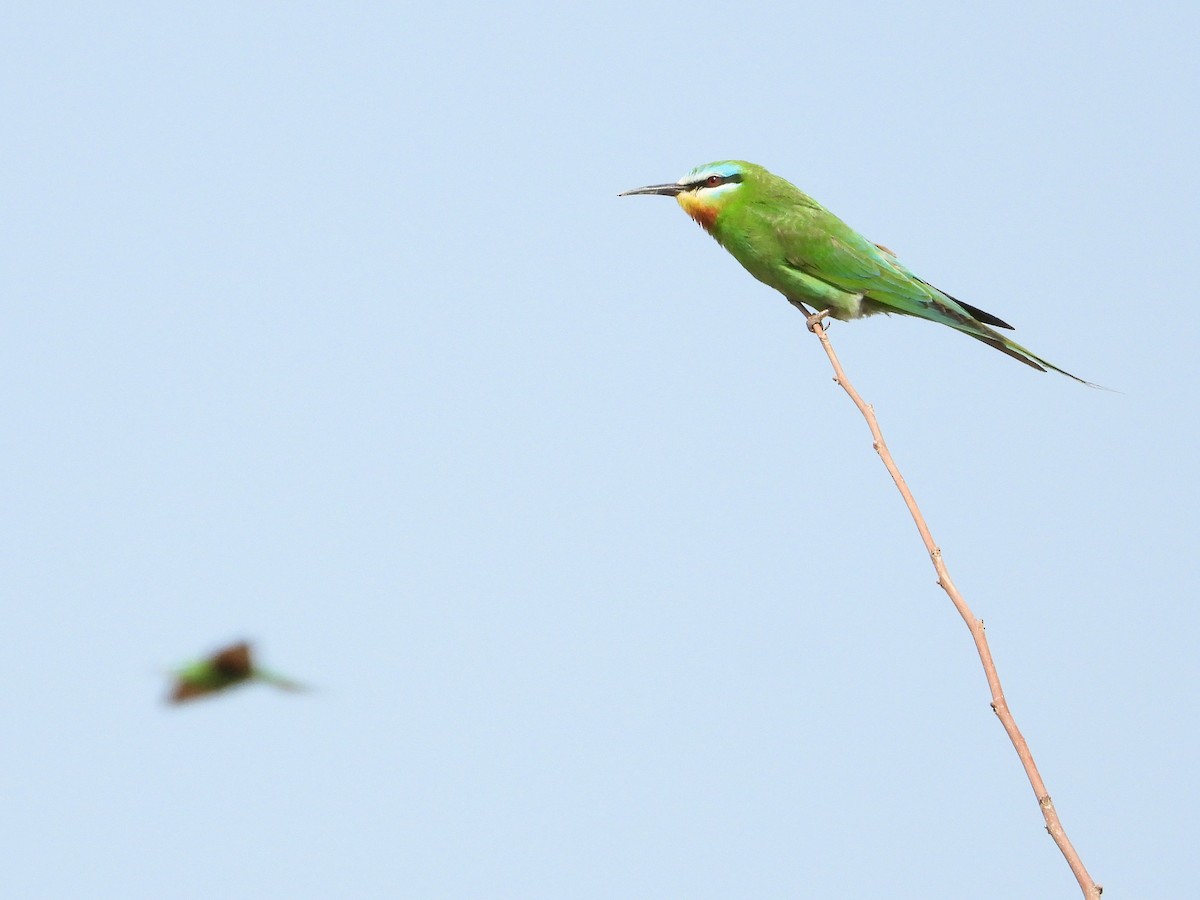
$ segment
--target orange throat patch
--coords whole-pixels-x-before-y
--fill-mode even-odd
[[[718,212],[717,208],[704,203],[697,198],[694,192],[685,192],[677,195],[678,202],[685,212],[707,231],[710,232],[717,218]]]

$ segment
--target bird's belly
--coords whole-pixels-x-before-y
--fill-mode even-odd
[[[819,311],[827,309],[831,317],[845,321],[858,318],[874,311],[869,304],[864,304],[864,296],[860,293],[844,291],[806,273],[785,265],[771,273],[771,277],[760,279],[781,292],[791,301],[814,307]]]

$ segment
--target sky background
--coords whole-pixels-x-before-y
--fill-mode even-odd
[[[23,4],[7,6],[2,27],[1,462],[3,894],[23,898],[794,898],[1066,898],[1080,895],[998,722],[968,632],[946,598],[862,423],[794,309],[746,274],[667,199],[615,196],[718,158],[749,158],[792,180],[934,284],[1015,324],[1022,344],[1116,394],[1030,370],[946,328],[883,316],[830,330],[851,379],[869,401],[970,605],[985,621],[1007,694],[1069,833],[1106,897],[1184,897],[1194,890],[1197,802],[1197,254],[1199,66],[1196,4],[469,4]],[[169,668],[243,636],[255,641],[265,663],[315,687],[307,696],[254,687],[181,709],[163,705]]]

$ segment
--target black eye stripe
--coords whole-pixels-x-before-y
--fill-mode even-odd
[[[693,191],[703,187],[717,187],[724,184],[731,183],[739,183],[743,181],[743,176],[739,173],[735,173],[728,175],[718,176],[719,180],[714,184],[709,184],[710,175],[687,184],[686,190]]]

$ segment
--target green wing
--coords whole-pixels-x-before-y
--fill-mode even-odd
[[[874,311],[897,313],[932,320],[982,338],[990,331],[963,306],[952,298],[917,278],[892,255],[868,241],[827,210],[810,208],[790,211],[776,220],[776,228],[785,251],[788,265],[842,291],[861,294]]]
[[[774,229],[785,252],[786,264],[797,271],[844,292],[862,295],[867,312],[889,312],[922,318],[954,328],[1039,371],[1054,370],[1084,384],[1091,384],[1047,361],[989,327],[1012,328],[1006,322],[982,310],[959,301],[918,278],[889,251],[867,240],[823,207],[813,201],[812,205],[792,206],[772,216]]]

